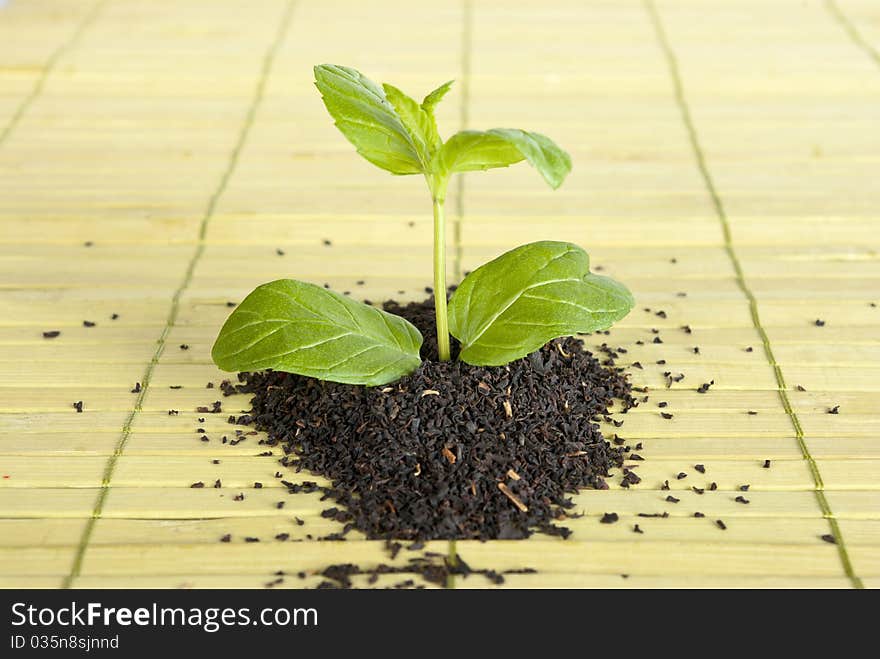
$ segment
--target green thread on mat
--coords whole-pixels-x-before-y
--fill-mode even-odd
[[[457,567],[459,559],[457,552],[457,544],[455,539],[450,539],[449,542],[447,561],[450,570],[447,575],[445,586],[446,589],[456,589],[455,576],[451,570]]]
[[[41,94],[48,78],[54,69],[56,64],[63,54],[73,48],[87,28],[94,22],[107,0],[99,0],[92,7],[79,24],[69,39],[55,50],[46,62],[42,72],[31,91],[25,98],[16,110],[0,134],[0,146],[4,143],[32,104]]]
[[[96,521],[101,517],[115,467],[131,435],[133,425],[142,407],[156,366],[164,351],[167,339],[178,317],[182,295],[190,285],[196,267],[204,252],[207,227],[214,214],[217,204],[238,164],[239,156],[254,122],[257,110],[263,98],[266,84],[278,49],[283,42],[292,16],[295,0],[288,0],[273,42],[265,54],[255,91],[238,137],[218,186],[208,202],[200,223],[197,246],[192,255],[183,278],[173,297],[167,320],[160,336],[157,340],[157,347],[141,379],[141,388],[134,406],[124,423],[119,440],[104,469],[101,487],[91,515],[87,521],[75,555],[70,571],[63,581],[62,588],[69,588],[80,573],[83,561]]]
[[[472,0],[462,0],[461,67],[461,99],[459,109],[459,130],[467,129],[469,122],[470,84],[472,51],[473,5]],[[454,274],[456,283],[460,283],[463,277],[462,262],[462,228],[464,213],[465,178],[463,174],[459,174],[455,181],[455,211],[453,227],[454,254],[453,261]],[[449,540],[448,559],[452,566],[457,565],[457,550],[455,540]],[[447,575],[446,588],[455,589],[455,576],[451,573]]]
[[[459,130],[466,130],[470,122],[469,114],[473,19],[473,5],[472,0],[462,0],[461,71],[461,99],[459,108]],[[462,262],[463,248],[462,239],[464,212],[465,174],[459,174],[455,180],[455,211],[453,227],[454,254],[453,261],[453,266],[456,283],[460,283],[463,277]]]
[[[834,0],[826,0],[825,4],[826,8],[849,36],[854,43],[862,49],[880,66],[880,53],[863,37],[854,24],[844,13],[838,6]]]
[[[864,587],[860,578],[856,575],[846,548],[842,534],[824,492],[824,483],[819,469],[805,441],[802,426],[788,396],[786,383],[781,369],[774,356],[769,338],[760,320],[756,298],[746,282],[742,268],[733,246],[732,236],[727,215],[708,168],[687,103],[676,57],[664,29],[658,12],[652,0],[642,0],[655,29],[660,46],[664,53],[674,86],[676,102],[678,106],[696,158],[698,167],[721,224],[725,250],[733,266],[738,286],[748,300],[752,322],[761,339],[767,360],[774,372],[781,403],[792,424],[802,457],[807,463],[814,482],[814,492],[823,516],[829,523],[845,573],[854,587],[860,589]]]

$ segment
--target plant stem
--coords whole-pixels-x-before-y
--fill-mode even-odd
[[[434,233],[434,256],[433,260],[435,309],[438,347],[439,361],[448,361],[450,357],[450,346],[448,326],[446,290],[446,264],[445,253],[446,243],[445,238],[444,199],[435,195],[433,199]]]

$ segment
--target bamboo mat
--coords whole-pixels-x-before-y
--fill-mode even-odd
[[[345,543],[314,540],[340,529],[316,494],[287,497],[274,475],[278,464],[253,437],[236,446],[220,445],[226,416],[194,412],[219,396],[204,386],[223,377],[210,362],[210,346],[229,308],[255,285],[284,275],[324,283],[364,299],[418,299],[430,281],[430,212],[421,180],[387,175],[361,161],[332,125],[310,80],[315,62],[345,63],[417,95],[454,76],[458,85],[440,110],[441,131],[513,125],[549,134],[571,151],[575,168],[563,189],[550,193],[527,166],[462,178],[451,195],[450,278],[521,242],[545,238],[577,242],[634,291],[638,307],[604,340],[629,347],[635,384],[651,388],[651,403],[630,412],[618,433],[642,455],[639,486],[582,492],[572,539],[427,544],[426,551],[458,554],[474,569],[534,568],[538,573],[507,575],[505,587],[868,587],[880,585],[880,337],[880,231],[880,13],[872,0],[668,0],[480,0],[442,3],[321,1],[12,0],[0,9],[0,534],[0,587],[260,587],[278,571],[309,573],[276,586],[316,586],[315,572],[330,564],[391,562],[381,543],[350,537]],[[494,586],[477,575],[449,581],[456,588]],[[685,373],[667,392],[663,372]],[[223,410],[235,412],[247,401],[228,397]],[[620,515],[617,524],[598,523],[606,511]],[[396,564],[419,553],[402,551]]]

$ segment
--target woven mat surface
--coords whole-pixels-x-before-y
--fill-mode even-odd
[[[344,63],[419,96],[451,77],[459,82],[440,110],[441,131],[514,125],[551,135],[572,152],[574,171],[559,192],[549,192],[527,166],[465,176],[450,192],[450,280],[516,244],[545,238],[578,242],[607,273],[629,284],[639,305],[604,341],[628,347],[635,384],[652,389],[652,402],[630,412],[618,432],[632,445],[642,442],[639,486],[581,493],[572,539],[427,544],[423,551],[458,554],[474,568],[534,568],[537,574],[508,575],[503,587],[763,586],[868,587],[880,585],[880,257],[880,10],[873,0],[588,1],[469,0],[439,3],[276,0],[78,1],[12,0],[0,9],[0,486],[0,587],[259,587],[279,571],[308,573],[275,587],[314,587],[327,564],[390,562],[383,545],[350,535],[346,543],[314,540],[340,529],[316,494],[288,497],[276,478],[277,462],[252,438],[234,447],[220,444],[227,415],[200,415],[194,410],[217,399],[204,385],[224,377],[210,362],[210,346],[229,309],[257,284],[286,275],[312,281],[367,299],[418,299],[431,281],[431,214],[422,180],[389,176],[360,160],[330,122],[311,81],[313,63]],[[498,587],[477,575],[449,580],[457,588]],[[664,370],[686,375],[666,390]],[[223,407],[236,412],[247,401],[229,397]],[[606,511],[620,515],[617,524],[598,523]],[[661,418],[658,400],[667,400],[672,419]],[[191,488],[220,478],[223,488]],[[403,551],[396,564],[420,554]],[[214,440],[201,443],[197,426]]]

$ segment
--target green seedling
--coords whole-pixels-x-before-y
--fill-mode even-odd
[[[433,203],[434,231],[433,267],[439,360],[450,360],[450,334],[460,341],[460,360],[473,365],[502,365],[529,354],[554,338],[606,329],[629,312],[635,301],[623,284],[589,272],[589,257],[583,249],[571,243],[548,241],[531,243],[509,251],[466,276],[447,304],[444,203],[452,174],[509,166],[524,160],[531,164],[554,190],[560,186],[572,167],[569,155],[546,136],[517,129],[464,130],[444,141],[439,137],[434,110],[453,84],[449,81],[427,95],[421,104],[390,84],[379,86],[354,69],[333,65],[315,66],[316,84],[337,127],[367,161],[395,175],[423,174]],[[216,365],[226,371],[280,370],[331,381],[374,386],[391,382],[415,370],[420,364],[421,333],[407,320],[312,284],[284,278],[257,287],[228,317],[211,352]]]

